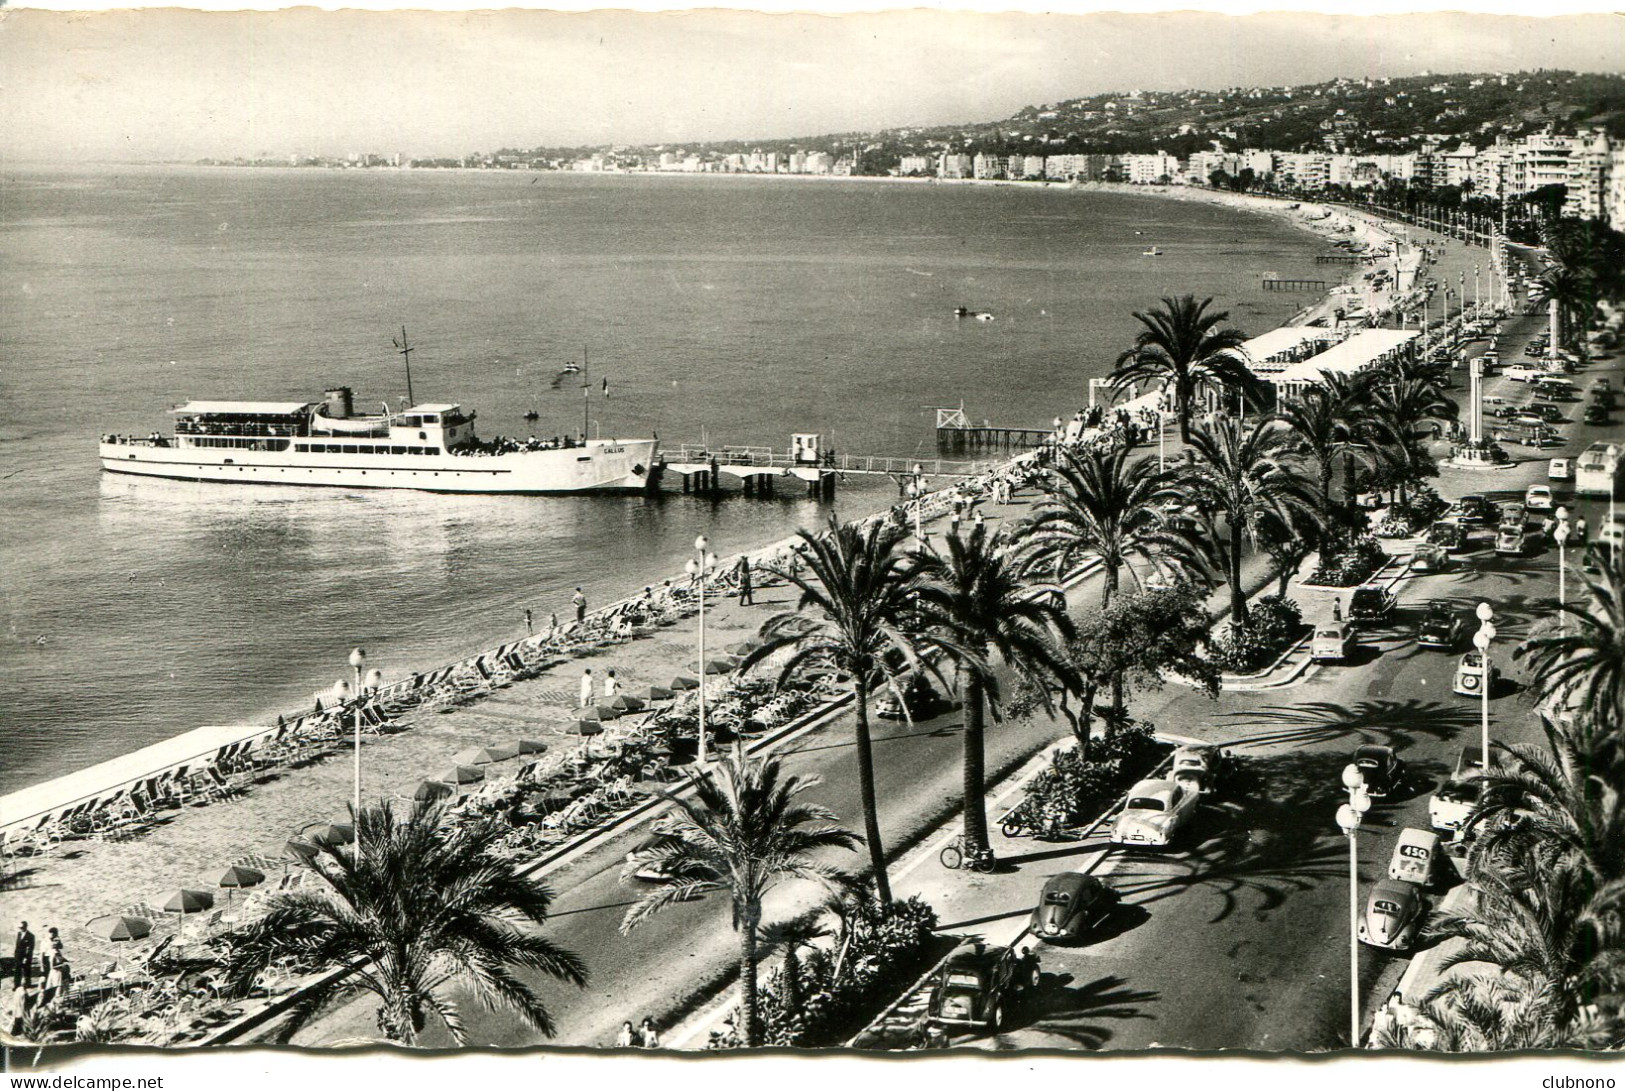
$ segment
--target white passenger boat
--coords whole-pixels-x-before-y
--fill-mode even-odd
[[[109,472],[192,481],[405,489],[461,493],[549,494],[636,491],[649,488],[658,442],[653,439],[561,439],[482,441],[473,432],[474,413],[454,404],[420,404],[396,413],[356,414],[349,387],[328,390],[322,403],[192,401],[174,409],[175,433],[140,437],[103,435],[100,446],[101,467]]]

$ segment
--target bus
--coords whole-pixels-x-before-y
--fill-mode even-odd
[[[1613,496],[1621,468],[1622,447],[1618,444],[1598,441],[1587,448],[1577,459],[1575,465],[1575,485],[1577,494],[1596,494]]]

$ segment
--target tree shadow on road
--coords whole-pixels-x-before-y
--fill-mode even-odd
[[[1327,701],[1272,705],[1253,710],[1221,713],[1219,719],[1228,721],[1232,748],[1274,745],[1306,745],[1343,740],[1350,748],[1363,743],[1386,744],[1401,750],[1419,738],[1449,740],[1476,723],[1473,709],[1466,705],[1423,700],[1394,700],[1382,698],[1361,701],[1350,706]],[[1347,758],[1337,758],[1339,771]],[[1337,784],[1335,773],[1328,783]]]
[[[1043,974],[1038,988],[1028,1003],[1010,1017],[1010,1030],[1031,1029],[1063,1039],[1083,1048],[1100,1049],[1110,1042],[1115,1029],[1108,1022],[1155,1018],[1142,1007],[1161,999],[1157,991],[1128,988],[1126,979],[1111,974],[1074,988],[1072,974]],[[1021,1048],[1001,1035],[994,1037],[994,1048],[1006,1049]]]

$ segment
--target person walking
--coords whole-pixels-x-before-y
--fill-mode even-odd
[[[580,707],[585,708],[592,704],[594,688],[593,670],[589,667],[584,669],[581,679],[579,691],[580,701]]]
[[[748,556],[741,556],[738,569],[739,606],[753,606],[752,572]]]
[[[72,979],[70,966],[57,928],[52,926],[48,931],[50,951],[44,960],[46,974],[43,984],[41,996],[41,1004],[50,1004],[59,993],[65,994]]]
[[[608,668],[603,685],[603,696],[607,704],[618,694],[619,685],[614,668]]]
[[[616,1039],[616,1047],[621,1048],[633,1048],[637,1043],[636,1033],[632,1021],[624,1021]]]
[[[528,636],[534,635],[533,618],[533,614],[532,609],[528,607],[524,609],[524,619]]]
[[[1577,518],[1575,525],[1575,532],[1577,545],[1582,548],[1587,544],[1587,522],[1584,516],[1582,515]]]
[[[577,587],[571,602],[575,610],[576,620],[578,623],[584,621],[587,605],[587,599],[581,587]]]
[[[1334,597],[1332,608],[1332,612],[1334,622],[1342,622],[1342,616],[1341,601],[1339,597]]]
[[[651,1019],[646,1016],[641,1025],[640,1031],[641,1047],[648,1049],[659,1048],[659,1042],[658,1033]]]
[[[36,938],[30,930],[27,921],[21,921],[14,943],[13,956],[14,963],[13,988],[33,989],[34,958],[36,946]]]

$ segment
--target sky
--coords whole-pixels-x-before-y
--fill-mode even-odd
[[[743,11],[394,11],[294,9],[280,11],[116,10],[88,13],[14,7],[0,11],[0,161],[169,159],[300,154],[456,155],[508,146],[668,143],[808,136],[832,132],[998,119],[1026,106],[1104,91],[1313,82],[1329,78],[1548,67],[1596,71],[1625,69],[1625,17],[1598,13],[1539,18],[1486,13],[1364,16],[1326,13],[1243,15],[1209,12],[1053,14],[922,9],[862,13]]]

